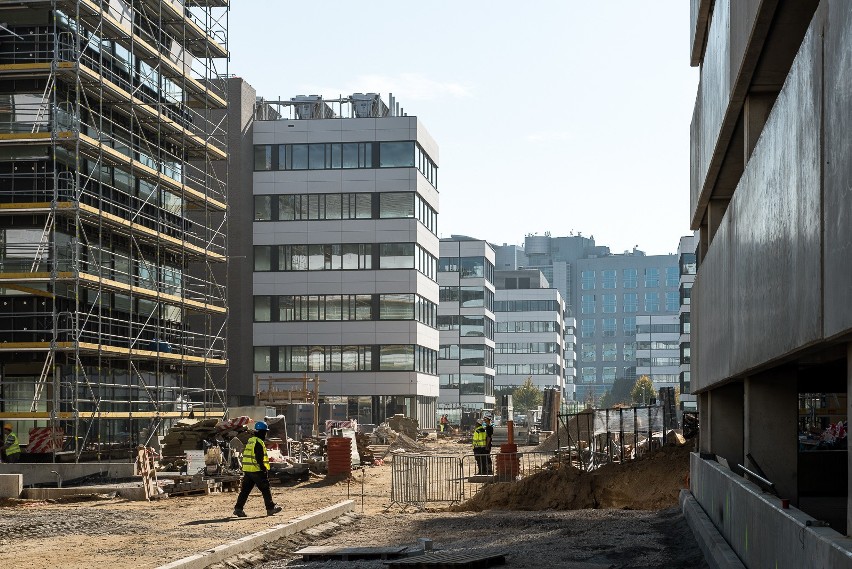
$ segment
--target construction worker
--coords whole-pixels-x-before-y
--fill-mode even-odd
[[[238,517],[248,517],[243,509],[252,489],[257,486],[263,496],[268,517],[283,510],[273,502],[268,478],[269,466],[269,460],[265,444],[265,440],[268,430],[268,425],[262,421],[258,421],[255,425],[255,435],[250,438],[243,449],[242,468],[244,475],[241,488],[233,514]]]
[[[16,463],[20,461],[21,451],[17,435],[13,431],[13,425],[9,423],[5,423],[3,429],[4,437],[2,446],[0,446],[0,451],[2,454],[3,462],[12,463]]]
[[[487,474],[488,451],[487,444],[487,433],[486,429],[483,425],[483,421],[480,417],[475,420],[476,425],[473,431],[472,439],[473,451],[475,457],[477,468],[477,474]]]

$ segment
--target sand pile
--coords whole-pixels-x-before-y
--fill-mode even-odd
[[[498,483],[487,485],[470,500],[451,509],[455,511],[510,510],[542,510],[546,509],[565,510],[593,508],[607,508],[641,510],[659,510],[677,505],[679,492],[684,487],[689,468],[689,454],[691,449],[690,445],[664,447],[643,458],[621,464],[612,463],[588,473],[566,466],[536,474],[515,483]]]

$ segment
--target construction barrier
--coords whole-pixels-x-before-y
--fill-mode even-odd
[[[391,504],[411,505],[423,508],[430,504],[448,504],[459,503],[471,497],[487,483],[513,483],[546,468],[554,462],[554,452],[534,452],[496,453],[488,455],[477,455],[451,456],[400,454],[394,455],[392,465]],[[480,466],[485,466],[485,473],[480,472]]]
[[[37,454],[49,453],[62,450],[64,435],[63,429],[54,429],[50,427],[37,427],[29,430],[29,441],[27,447],[27,452]]]

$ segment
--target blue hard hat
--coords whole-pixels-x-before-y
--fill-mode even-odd
[[[259,421],[255,423],[254,430],[259,431],[264,430],[264,431],[268,430],[268,426],[266,422],[262,421]]]

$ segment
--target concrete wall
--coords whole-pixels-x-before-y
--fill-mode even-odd
[[[799,569],[808,567],[832,569],[852,567],[851,541],[828,527],[809,527],[805,524],[813,518],[795,508],[781,509],[780,499],[763,492],[755,485],[743,479],[715,462],[702,460],[698,454],[692,454],[690,460],[690,489],[703,509],[747,568]]]
[[[693,293],[693,311],[697,317],[692,325],[698,340],[692,351],[697,354],[692,379],[695,389],[704,389],[719,381],[744,372],[819,340],[822,335],[820,286],[821,210],[820,166],[821,133],[820,129],[822,60],[821,19],[817,17],[805,40],[699,271]]]
[[[106,478],[117,479],[133,477],[133,463],[23,463],[11,464],[5,463],[0,465],[0,474],[23,474],[23,486],[30,486],[37,484],[57,484],[57,476],[50,471],[56,471],[61,475],[63,482],[95,474],[103,474]]]

